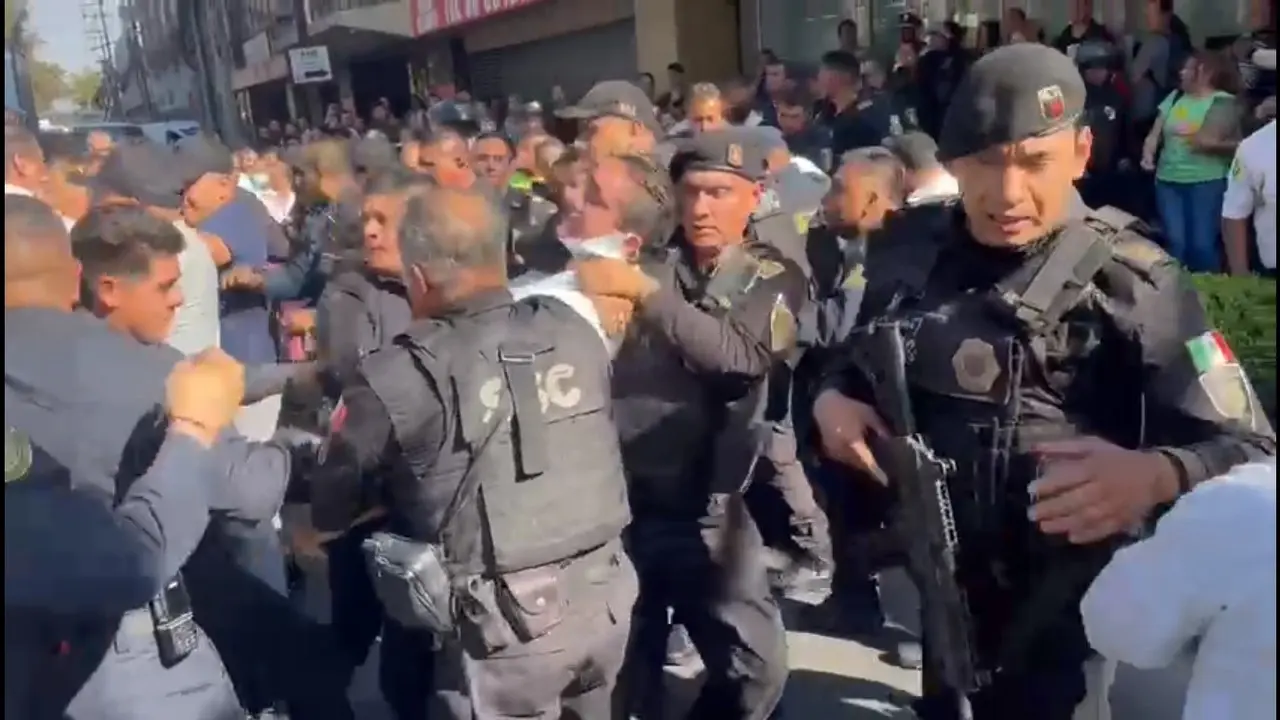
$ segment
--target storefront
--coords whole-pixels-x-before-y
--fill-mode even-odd
[[[926,17],[936,16],[940,20],[945,17],[945,3],[940,0],[930,2],[897,0],[743,0],[744,12],[755,12],[759,48],[771,50],[791,62],[816,63],[823,53],[838,48],[838,26],[845,19],[853,20],[857,25],[860,47],[871,48],[877,54],[890,55],[897,42],[900,13],[909,10],[917,12]]]
[[[264,57],[248,53],[246,67],[233,71],[231,81],[239,117],[248,126],[263,126],[272,120],[287,121],[293,116],[289,102],[288,83],[289,67],[285,55],[272,55],[268,52]],[[251,46],[246,42],[246,48]]]
[[[634,77],[637,71],[636,34],[634,19],[634,0],[506,0],[489,3],[452,3],[439,0],[418,0],[415,4],[415,30],[426,37],[421,41],[441,47],[447,39],[450,49],[446,59],[459,85],[482,99],[514,94],[546,100],[552,87],[559,84],[571,97],[601,79]],[[438,83],[436,68],[446,63],[441,56],[428,73],[430,81]]]
[[[613,78],[633,78],[637,75],[634,21],[628,19],[548,38],[469,54],[470,86],[477,97],[500,97],[513,93],[544,100],[550,97],[551,87],[559,85],[570,98],[579,96],[599,80]]]

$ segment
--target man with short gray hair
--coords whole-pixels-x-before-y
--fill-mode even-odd
[[[44,153],[35,135],[21,125],[6,125],[4,129],[5,161],[5,195],[17,195],[41,198],[49,174],[49,170]],[[68,232],[75,222],[64,216],[58,215]]]
[[[375,532],[365,547],[372,563],[389,571],[375,574],[375,587],[389,617],[403,627],[431,631],[445,643],[437,656],[434,717],[463,719],[521,715],[611,717],[611,695],[623,662],[638,585],[633,569],[622,548],[621,533],[630,521],[626,482],[612,413],[610,359],[596,331],[563,301],[542,295],[515,300],[507,286],[507,219],[501,207],[482,189],[421,188],[408,192],[399,234],[403,272],[415,321],[394,345],[364,358],[342,397],[344,422],[335,427],[311,482],[312,521],[320,532],[343,532],[361,512],[371,483],[387,501],[388,532]]]

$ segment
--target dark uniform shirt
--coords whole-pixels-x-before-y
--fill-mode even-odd
[[[807,297],[804,274],[770,247],[752,247],[751,253],[764,259],[770,268],[725,308],[707,296],[709,280],[705,272],[694,265],[685,251],[672,248],[662,260],[645,268],[663,287],[644,302],[636,318],[637,330],[621,347],[614,362],[615,413],[627,472],[640,483],[650,479],[661,489],[683,484],[686,493],[678,501],[651,487],[648,493],[638,488],[632,498],[637,512],[704,512],[706,505],[686,506],[719,480],[732,481],[736,471],[729,457],[707,447],[723,444],[742,465],[742,481],[752,460],[751,438],[743,435],[752,420],[752,405],[770,372],[794,347],[794,318]],[[716,478],[695,477],[708,451],[717,455]],[[720,493],[738,489],[720,487]]]
[[[10,479],[6,463],[5,508],[5,609],[25,608],[72,616],[111,617],[139,607],[151,600],[185,563],[203,535],[209,519],[208,488],[216,470],[215,455],[193,438],[170,432],[150,468],[130,486],[119,502],[88,485],[76,483],[69,470],[19,434],[11,441],[25,445],[25,469]]]
[[[832,142],[830,129],[818,124],[810,124],[798,133],[784,136],[789,151],[794,155],[803,157],[812,162],[825,172],[833,171]]]
[[[891,218],[869,245],[859,323],[897,322],[915,430],[933,450],[956,465],[949,484],[959,538],[957,580],[965,590],[976,664],[994,674],[991,683],[973,693],[974,716],[1067,718],[1086,692],[1080,666],[1090,654],[1076,610],[1081,594],[1124,537],[1081,546],[1043,535],[1027,518],[1029,486],[1043,471],[1035,447],[1046,441],[1095,436],[1119,447],[1162,453],[1190,486],[1222,473],[1234,465],[1275,453],[1274,435],[1238,365],[1205,359],[1220,347],[1195,291],[1176,263],[1147,237],[1151,231],[1118,211],[1073,210],[1058,229],[1019,247],[991,247],[971,235],[961,205],[939,214],[937,207],[913,207]],[[1070,59],[1049,48],[1024,43],[994,51],[974,64],[954,99],[939,146],[939,157],[946,162],[1032,137],[1073,130],[1084,109],[1085,84]],[[828,386],[887,411],[882,385],[842,361]],[[927,700],[955,703],[955,697],[933,690]],[[862,349],[860,335],[849,346],[850,358]]]
[[[840,157],[849,150],[880,145],[884,138],[893,135],[893,119],[895,115],[891,96],[884,94],[877,94],[870,97],[862,98],[835,114],[830,123],[833,163],[838,163]]]
[[[1089,173],[1111,173],[1117,171],[1119,163],[1129,155],[1125,140],[1128,126],[1125,99],[1112,82],[1095,85],[1089,85],[1085,102],[1086,118],[1093,135],[1093,147],[1088,167]]]

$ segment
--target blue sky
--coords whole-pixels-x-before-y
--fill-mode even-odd
[[[97,57],[87,37],[82,7],[86,0],[28,0],[34,31],[45,41],[40,53],[42,59],[57,63],[72,72],[97,65]],[[113,37],[117,34],[119,25],[117,8],[119,0],[104,0],[109,29]]]

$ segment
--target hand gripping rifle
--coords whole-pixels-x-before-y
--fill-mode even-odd
[[[946,479],[955,472],[954,462],[937,457],[918,433],[910,401],[906,373],[906,353],[899,323],[876,323],[863,330],[854,342],[855,361],[872,382],[876,406],[892,436],[873,441],[873,456],[890,481],[897,500],[893,527],[905,546],[908,565],[921,596],[922,627],[930,665],[956,694],[960,719],[972,720],[968,695],[984,684],[976,664],[972,641],[971,619],[964,592],[957,581],[958,533]]]

